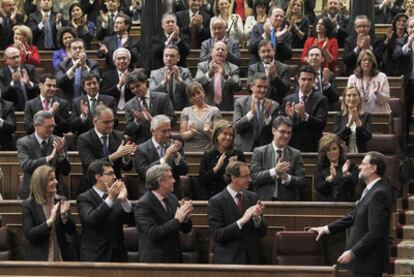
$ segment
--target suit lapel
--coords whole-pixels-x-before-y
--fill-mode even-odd
[[[45,222],[46,220],[46,215],[45,215],[43,210],[42,205],[37,204],[33,198],[31,205],[32,204],[33,207],[35,212],[36,212],[37,218],[40,222]]]
[[[170,214],[168,210],[166,210],[156,196],[150,191],[148,191],[148,196],[150,200],[153,204],[154,208],[158,210],[158,213],[164,221],[166,221],[170,220],[173,216],[174,215]],[[169,199],[166,200],[169,202]],[[171,208],[171,205],[170,206]]]
[[[41,149],[41,147],[36,138],[34,134],[34,133],[29,137],[30,139],[30,143],[29,145],[33,146],[36,153],[35,153],[37,157],[42,157],[43,155]]]
[[[115,137],[114,132],[111,132],[108,137],[109,137],[109,149],[110,153],[112,153],[116,151],[117,147],[117,142]]]
[[[225,203],[228,203],[228,208],[232,211],[235,218],[239,218],[242,213],[236,204],[235,200],[233,198],[227,189],[228,188],[225,188],[223,197],[225,198]],[[243,207],[244,210],[244,205]],[[244,202],[242,203],[244,204]]]
[[[102,144],[101,140],[98,137],[94,129],[92,128],[90,131],[90,136],[92,144],[92,148],[93,146],[98,153],[99,153],[99,157],[103,157]]]

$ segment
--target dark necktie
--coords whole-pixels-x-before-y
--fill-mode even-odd
[[[79,97],[81,94],[81,83],[82,71],[81,67],[78,67],[75,71],[74,89],[75,97]]]
[[[114,14],[112,13],[109,14],[108,25],[108,33],[111,33],[113,31],[114,19]]]
[[[308,96],[304,95],[302,97],[302,102],[303,100],[305,107],[306,105]]]
[[[41,151],[43,156],[47,156],[47,145],[46,140],[43,140],[41,144]]]
[[[275,185],[275,187],[273,195],[273,199],[278,200],[279,195],[279,191],[278,190],[280,185],[282,184],[282,179],[280,175],[276,180]],[[282,157],[282,151],[281,149],[277,149],[276,152],[277,155],[276,160],[276,165],[279,162]]]
[[[102,196],[102,199],[105,200],[106,200],[106,199],[108,196],[109,195],[105,192]]]
[[[51,20],[50,13],[49,15],[44,26],[44,44],[46,49],[50,49],[54,48],[53,36],[52,31],[52,27],[50,21]]]
[[[171,101],[174,107],[174,80],[175,79],[171,78],[168,83],[168,88]]]
[[[170,206],[169,203],[168,198],[163,198],[162,202],[163,201],[164,202],[166,211],[171,215],[172,215],[172,211]]]
[[[110,152],[109,154],[109,149],[107,145],[107,141],[108,137],[107,136],[103,136],[101,137],[102,139],[103,144],[102,145],[102,149],[103,157],[105,157],[109,156]]]
[[[241,193],[237,193],[236,195],[237,201],[237,205],[240,211],[243,212],[243,197]]]
[[[90,99],[91,103],[90,107],[91,109],[91,114],[93,114],[96,106],[96,98],[92,98]]]
[[[145,97],[140,97],[141,102],[143,107],[148,110],[148,106],[146,101],[146,97],[144,96]]]

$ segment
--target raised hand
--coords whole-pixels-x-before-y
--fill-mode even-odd
[[[213,169],[214,172],[216,173],[221,169],[224,164],[224,162],[226,158],[226,153],[222,153],[217,162],[214,168]]]

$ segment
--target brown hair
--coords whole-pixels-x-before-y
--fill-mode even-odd
[[[324,136],[320,139],[318,148],[319,160],[320,162],[329,164],[329,161],[326,154],[330,145],[335,142],[338,146],[340,151],[339,158],[339,163],[341,164],[345,159],[346,152],[346,148],[344,143],[340,137],[335,134],[331,133],[327,133],[323,135]]]
[[[371,77],[377,76],[379,72],[378,65],[376,58],[374,54],[371,50],[367,49],[363,49],[358,56],[356,69],[355,69],[354,73],[358,78],[362,78],[362,70],[361,63],[364,57],[364,56],[368,56],[368,58],[372,61],[373,65],[370,74]]]
[[[234,145],[235,131],[233,124],[226,120],[219,120],[215,125],[214,129],[213,130],[211,141],[212,141],[213,148],[211,149],[212,151],[217,149],[218,147],[218,142],[217,138],[219,134],[220,134],[227,128],[232,128],[233,132],[233,139],[231,144],[228,150],[232,150]]]

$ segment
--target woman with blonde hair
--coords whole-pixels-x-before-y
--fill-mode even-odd
[[[336,135],[331,133],[327,133],[320,139],[318,152],[319,154],[319,159],[315,175],[315,185],[317,193],[317,199],[320,201],[350,201],[354,200],[355,190],[358,180],[358,168],[348,160],[346,160],[346,148],[340,138]]]
[[[286,13],[286,19],[289,23],[289,29],[293,35],[292,42],[292,48],[303,48],[308,34],[309,24],[309,20],[304,14],[304,0],[291,0],[288,5]]]
[[[240,15],[231,12],[230,9],[230,1],[228,0],[215,0],[214,2],[213,9],[215,16],[224,19],[227,24],[227,32],[228,36],[240,42],[243,40],[244,33],[243,30],[243,21]]]
[[[29,198],[22,202],[22,228],[29,243],[27,250],[27,260],[34,260],[56,261],[69,260],[75,260],[75,254],[70,244],[67,240],[67,235],[74,235],[76,231],[75,225],[71,218],[69,202],[63,201],[63,198],[56,194],[58,181],[56,180],[54,168],[47,165],[41,165],[33,172],[31,180],[31,190]]]
[[[31,30],[28,26],[22,25],[16,25],[13,28],[14,37],[13,35],[13,46],[20,50],[21,60],[22,63],[30,64],[36,66],[40,66],[41,63],[38,48],[34,45],[32,45],[33,39],[33,35]]]
[[[243,152],[234,148],[234,144],[235,130],[232,124],[228,121],[224,120],[219,120],[216,124],[213,131],[211,140],[212,142],[212,148],[204,153],[201,157],[199,175],[199,183],[203,190],[202,198],[206,200],[223,190],[227,185],[223,177],[225,168],[230,161],[238,160],[239,161],[245,161]]]
[[[357,87],[351,85],[344,90],[341,101],[341,111],[336,116],[333,131],[336,134],[347,144],[350,153],[363,153],[368,151],[367,142],[372,138],[371,127],[371,118],[369,113],[363,111],[361,95]]]

